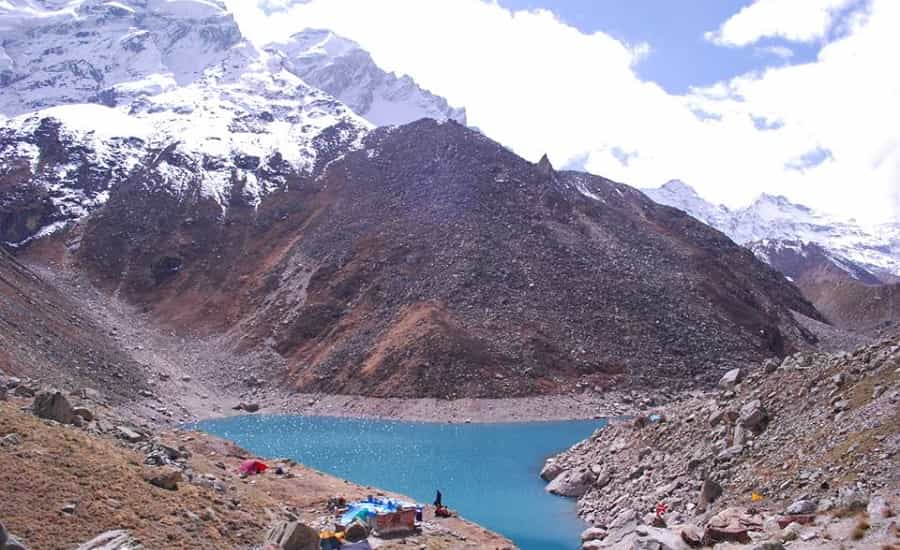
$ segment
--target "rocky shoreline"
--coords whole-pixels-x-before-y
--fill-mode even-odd
[[[848,353],[791,355],[782,361],[770,360],[760,367],[730,371],[722,379],[718,391],[692,396],[637,416],[633,421],[601,429],[569,450],[548,460],[541,474],[551,492],[577,498],[579,515],[593,526],[583,534],[583,549],[686,548],[705,546],[775,550],[782,548],[897,548],[900,543],[897,515],[900,505],[900,336]]]

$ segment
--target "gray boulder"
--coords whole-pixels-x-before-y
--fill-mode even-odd
[[[721,388],[729,389],[733,387],[742,380],[742,372],[740,368],[735,368],[725,373],[720,380],[718,384]]]
[[[53,420],[65,424],[72,424],[75,415],[72,406],[61,392],[56,391],[54,392],[42,392],[36,396],[32,406],[32,410],[35,415],[41,418]]]
[[[556,476],[546,487],[546,491],[562,496],[573,497],[580,497],[584,495],[594,482],[595,477],[589,468],[579,468],[565,471]]]
[[[546,460],[539,476],[546,481],[549,482],[556,478],[559,474],[563,472],[563,468],[555,458],[550,458]]]
[[[747,403],[741,408],[738,419],[741,426],[757,434],[763,429],[765,421],[768,419],[768,413],[758,398]]]
[[[598,527],[590,527],[582,532],[581,537],[581,542],[586,542],[596,540],[603,540],[607,536],[607,532],[605,529]]]
[[[318,550],[320,546],[318,532],[307,526],[298,522],[292,522],[282,521],[277,523],[267,532],[265,548],[272,548],[280,550]]]
[[[141,441],[146,438],[143,435],[132,429],[124,426],[117,426],[117,436],[122,439],[126,441],[131,443],[135,443]]]
[[[815,513],[817,509],[817,505],[815,501],[809,500],[800,500],[791,504],[785,511],[785,515],[802,515]]]
[[[23,442],[22,436],[17,433],[10,433],[0,439],[0,447],[13,447],[19,445]]]
[[[106,532],[79,546],[76,550],[140,550],[143,548],[129,532],[124,530],[114,530]]]
[[[703,481],[703,483],[700,490],[697,503],[699,507],[704,509],[710,504],[716,500],[722,495],[723,491],[722,487],[718,483],[708,478]]]
[[[94,417],[93,413],[89,409],[85,407],[79,407],[73,407],[73,413],[88,422],[93,421]]]

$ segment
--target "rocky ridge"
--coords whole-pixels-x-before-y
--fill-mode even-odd
[[[583,534],[584,548],[643,548],[655,541],[670,549],[729,542],[729,548],[755,544],[755,548],[780,548],[790,541],[790,548],[891,548],[900,542],[895,514],[900,503],[900,471],[897,467],[900,446],[900,337],[895,337],[850,353],[792,355],[781,361],[769,360],[762,367],[732,370],[722,378],[718,392],[697,393],[626,422],[613,423],[567,451],[548,460],[541,475],[549,481],[548,491],[578,498],[578,513],[594,526]]]

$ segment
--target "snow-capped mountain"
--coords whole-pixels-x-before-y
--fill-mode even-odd
[[[867,227],[827,215],[791,201],[782,196],[763,194],[747,207],[732,210],[720,205],[715,205],[703,199],[689,185],[674,179],[657,189],[642,189],[644,193],[656,202],[677,208],[725,233],[737,243],[749,246],[764,260],[771,262],[772,258],[783,254],[783,249],[801,250],[803,244],[816,243],[838,265],[844,265],[848,274],[857,279],[861,269],[876,275],[883,274],[900,275],[900,223],[889,223]]]
[[[284,187],[289,180],[311,176],[338,153],[351,150],[375,124],[404,124],[411,117],[464,118],[463,112],[450,109],[445,101],[422,90],[408,77],[400,79],[380,70],[357,45],[324,32],[302,33],[280,50],[272,46],[261,51],[245,40],[221,0],[2,0],[0,10],[0,181],[15,181],[19,185],[0,187],[0,241],[17,246],[53,231],[105,203],[111,189],[140,170],[146,182],[188,200],[210,200],[223,211],[234,204],[257,205],[264,195]],[[359,72],[351,75],[357,87],[339,90],[359,112],[309,81],[348,69],[353,62]],[[337,77],[331,77],[329,87],[336,90]]]
[[[376,65],[369,54],[353,41],[341,37],[328,30],[308,29],[294,35],[285,43],[274,43],[266,46],[265,50],[282,59],[285,68],[308,83],[329,93],[348,105],[351,109],[377,126],[403,124],[423,118],[432,118],[439,121],[450,119],[466,125],[465,110],[451,107],[445,99],[419,87],[409,76],[398,76],[383,70]]]

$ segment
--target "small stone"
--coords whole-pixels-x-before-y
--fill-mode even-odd
[[[145,471],[144,478],[146,481],[155,486],[164,489],[174,491],[178,489],[178,483],[182,481],[183,477],[180,470],[170,467],[163,467],[159,468],[155,468]]]
[[[141,441],[146,438],[142,434],[132,429],[125,426],[117,426],[117,433],[118,437],[132,443],[135,443]]]
[[[804,515],[814,513],[816,510],[817,506],[816,502],[809,500],[798,500],[790,505],[785,511],[785,515]]]
[[[94,416],[92,412],[88,408],[84,407],[73,407],[73,413],[78,416],[84,419],[85,421],[90,422],[94,420]]]
[[[345,533],[347,540],[351,542],[358,542],[367,538],[369,533],[368,528],[362,522],[354,521],[346,528]]]
[[[23,442],[22,436],[17,433],[10,433],[0,439],[0,447],[11,447],[19,445]]]

